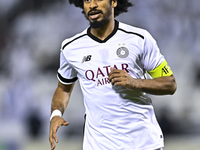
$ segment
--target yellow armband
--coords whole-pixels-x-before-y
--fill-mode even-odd
[[[163,61],[158,67],[153,70],[148,72],[153,78],[156,78],[166,76],[171,76],[173,73],[170,67],[168,66],[166,61]]]

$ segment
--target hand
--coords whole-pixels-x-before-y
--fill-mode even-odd
[[[126,88],[133,89],[137,88],[136,87],[136,79],[135,79],[128,74],[125,70],[120,70],[111,68],[110,70],[111,70],[110,74],[109,75],[109,81],[113,84],[111,85],[118,86],[122,86]]]
[[[55,148],[55,146],[54,139],[57,144],[58,142],[58,140],[56,134],[57,131],[60,126],[66,126],[70,123],[68,122],[67,122],[62,118],[58,116],[54,116],[56,117],[53,117],[50,123],[50,130],[49,141],[51,146],[51,150],[54,150]]]

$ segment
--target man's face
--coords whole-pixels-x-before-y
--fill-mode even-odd
[[[86,18],[90,21],[90,24],[91,28],[99,28],[104,25],[111,19],[112,19],[112,4],[110,0],[84,0],[84,10]]]

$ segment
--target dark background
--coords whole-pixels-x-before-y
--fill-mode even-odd
[[[76,8],[65,0],[0,0],[0,103],[0,150],[13,150],[50,149],[48,143],[48,139],[50,108],[52,96],[57,84],[56,72],[59,66],[59,52],[61,43],[64,39],[72,36],[80,32],[88,26],[88,22],[81,13],[81,9]],[[200,1],[194,0],[151,0],[147,1],[143,0],[134,0],[135,7],[129,8],[129,13],[122,14],[115,19],[125,23],[148,30],[157,41],[161,51],[172,69],[177,81],[178,87],[177,92],[172,96],[152,96],[153,102],[158,120],[164,133],[166,141],[166,149],[174,149],[179,150],[189,149],[195,150],[196,141],[200,140],[200,70],[200,5]],[[79,149],[81,144],[82,130],[84,111],[81,92],[77,83],[67,110],[64,116],[71,124],[66,128],[61,128],[58,133],[58,136],[61,141],[59,146],[71,146],[75,149]],[[194,146],[189,148],[186,146]]]

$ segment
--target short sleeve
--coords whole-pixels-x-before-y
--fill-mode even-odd
[[[144,68],[145,71],[149,71],[153,70],[161,64],[165,59],[163,55],[161,54],[159,49],[155,40],[150,34],[150,33],[146,31],[145,34],[144,44],[143,49],[143,54],[142,61]]]
[[[71,84],[75,82],[78,78],[77,77],[77,73],[75,69],[71,67],[71,66],[67,61],[63,53],[63,50],[61,50],[60,55],[60,66],[58,70],[57,77],[59,81],[63,84]]]

